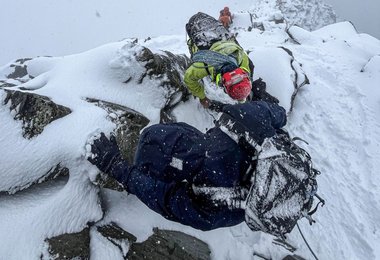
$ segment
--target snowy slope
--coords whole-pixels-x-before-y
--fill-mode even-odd
[[[244,223],[234,227],[205,232],[168,221],[150,210],[133,196],[109,190],[103,191],[109,204],[105,216],[101,211],[97,194],[99,189],[90,183],[98,171],[84,159],[86,141],[90,136],[101,131],[109,132],[116,126],[106,118],[104,110],[84,102],[84,97],[99,98],[132,108],[148,117],[153,124],[159,121],[159,111],[165,100],[165,90],[154,87],[159,83],[153,80],[127,89],[122,83],[132,75],[140,74],[140,69],[131,56],[139,47],[134,47],[127,41],[108,44],[80,54],[56,58],[39,58],[29,62],[28,67],[35,78],[20,86],[31,92],[50,97],[55,102],[70,108],[73,112],[63,120],[57,120],[47,126],[40,135],[29,140],[22,137],[20,121],[14,121],[8,105],[0,105],[0,154],[6,155],[0,157],[0,188],[6,188],[24,184],[60,161],[70,169],[70,177],[61,179],[53,184],[48,183],[11,195],[0,195],[0,259],[38,259],[46,246],[43,242],[45,238],[68,232],[80,231],[90,221],[106,223],[113,221],[136,236],[139,242],[145,240],[152,232],[152,227],[157,227],[182,231],[204,240],[211,246],[213,259],[252,259],[254,251],[277,260],[289,253],[284,248],[272,244],[273,237],[259,232],[252,233]],[[293,26],[286,32],[286,25],[264,19],[265,31],[254,28],[248,32],[249,15],[244,12],[236,15],[235,24],[239,42],[248,50],[256,66],[256,77],[262,77],[268,84],[268,91],[279,97],[283,106],[290,112],[294,82],[306,75],[310,83],[300,88],[289,116],[287,128],[293,135],[301,137],[310,143],[308,147],[317,168],[323,172],[319,179],[319,193],[328,203],[316,213],[317,223],[310,227],[306,220],[301,220],[300,225],[319,259],[379,259],[380,229],[379,176],[375,174],[380,166],[380,153],[377,148],[380,144],[380,89],[380,41],[366,34],[357,34],[351,23],[341,23],[328,26],[312,32]],[[191,124],[204,131],[213,124],[211,115],[197,104],[193,99],[175,109],[177,119]],[[142,44],[154,51],[166,50],[176,53],[188,53],[183,35],[156,37]],[[92,259],[121,259],[112,246],[99,239],[93,239],[91,249]],[[296,229],[289,235],[289,241],[299,249],[295,253],[309,259],[313,259]],[[0,78],[4,78],[9,67],[5,65],[0,71]],[[207,91],[217,95],[218,90],[210,86]],[[4,100],[5,92],[0,89],[0,99]],[[293,58],[286,51],[291,51]]]

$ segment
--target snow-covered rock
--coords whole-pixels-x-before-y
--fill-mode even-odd
[[[109,126],[116,125],[115,131],[125,157],[132,161],[136,147],[139,133],[151,120],[133,109],[128,107],[123,98],[132,100],[139,95],[146,97],[162,97],[153,99],[143,98],[141,104],[136,104],[135,109],[152,109],[144,114],[152,116],[156,113],[155,121],[166,121],[175,120],[172,110],[179,102],[188,98],[188,92],[182,81],[183,73],[189,61],[188,57],[181,55],[175,55],[169,52],[154,54],[147,48],[127,42],[102,47],[88,53],[60,58],[50,58],[46,57],[18,60],[2,68],[0,74],[6,76],[1,79],[2,97],[4,113],[8,109],[15,121],[11,122],[22,134],[19,141],[26,144],[34,143],[33,147],[29,144],[31,159],[35,156],[44,162],[40,164],[29,163],[26,158],[15,166],[13,161],[4,160],[0,176],[5,179],[0,186],[0,190],[12,193],[48,179],[52,176],[59,176],[58,172],[70,170],[70,164],[82,156],[79,149],[76,155],[72,154],[69,147],[66,152],[70,154],[66,157],[64,150],[60,152],[62,156],[57,155],[57,147],[63,149],[68,141],[80,136],[88,138],[92,130],[96,132],[97,126],[86,132],[84,124],[92,123],[97,125],[102,118],[107,118]],[[49,142],[48,147],[40,148],[48,134],[56,141]],[[98,67],[94,66],[92,57],[105,61]],[[70,128],[74,130],[61,137],[58,133]],[[120,101],[113,101],[112,95],[120,96]],[[19,147],[11,147],[12,152],[16,152]],[[111,56],[107,63],[105,59],[108,55]],[[98,111],[97,116],[89,111]],[[91,89],[99,85],[94,93]],[[77,63],[82,63],[82,67],[78,67]],[[97,75],[101,81],[96,82]],[[67,82],[68,75],[72,80]],[[54,89],[60,89],[58,94]],[[20,121],[21,127],[17,126]],[[17,136],[17,132],[12,133]]]
[[[212,126],[215,113],[205,110],[192,98],[188,98],[181,81],[188,60],[183,54],[186,50],[185,38],[181,36],[161,36],[136,45],[130,40],[108,44],[80,54],[62,57],[42,57],[16,61],[0,68],[0,186],[2,191],[14,191],[31,183],[29,188],[13,194],[0,194],[0,257],[7,259],[39,259],[47,249],[46,239],[80,232],[96,222],[96,227],[114,223],[135,236],[138,244],[152,236],[154,227],[183,232],[208,243],[212,259],[251,259],[254,254],[274,259],[281,259],[290,252],[274,243],[271,235],[250,231],[245,224],[204,232],[167,220],[150,210],[135,197],[126,193],[101,188],[92,182],[97,182],[98,170],[86,160],[86,142],[101,132],[119,132],[120,140],[125,138],[121,133],[130,127],[131,121],[136,123],[131,140],[136,140],[139,131],[147,125],[174,120],[186,122],[204,131]],[[379,211],[380,179],[376,173],[379,168],[380,123],[380,73],[379,69],[380,41],[366,34],[358,34],[350,23],[333,24],[310,33],[308,26],[318,28],[319,24],[287,27],[285,12],[276,7],[277,1],[268,1],[267,6],[257,10],[253,18],[237,14],[234,25],[239,43],[248,51],[256,66],[255,77],[266,80],[268,91],[277,96],[289,113],[287,130],[309,142],[309,150],[315,165],[322,173],[319,179],[319,193],[328,202],[315,216],[317,223],[310,227],[307,222],[300,221],[300,226],[319,259],[376,259],[380,257]],[[24,137],[23,121],[15,119],[17,107],[11,111],[11,103],[3,101],[12,92],[48,100],[56,105],[68,108],[71,112],[44,125],[38,133],[29,139]],[[111,242],[91,226],[90,231],[90,252],[94,259],[123,259],[122,251],[109,246]],[[311,260],[311,255],[298,232],[294,230],[287,239],[296,249],[295,254]],[[34,185],[57,165],[68,170],[69,176],[62,176]],[[206,87],[210,95],[222,97],[224,92],[207,82]],[[168,59],[172,65],[174,56],[177,63],[173,66],[160,66],[160,61]],[[252,26],[249,31],[246,26],[252,22],[261,23],[264,31]],[[162,73],[174,70],[173,79]],[[124,249],[129,245],[124,241],[119,244]],[[129,142],[124,143],[125,150],[129,150]],[[178,83],[172,89],[172,80]],[[164,116],[161,111],[171,111]]]
[[[337,19],[336,15],[332,7],[328,5],[321,0],[259,0],[254,3],[249,11],[245,11],[240,13],[234,14],[234,21],[233,28],[244,28],[250,30],[253,28],[257,28],[263,31],[265,30],[269,30],[276,27],[281,26],[289,27],[295,25],[307,30],[312,31],[327,25],[335,23]]]

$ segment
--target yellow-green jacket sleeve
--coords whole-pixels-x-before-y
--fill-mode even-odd
[[[197,97],[201,99],[205,98],[205,94],[204,87],[200,80],[207,76],[208,76],[207,70],[204,68],[206,64],[198,62],[195,62],[186,70],[184,78],[184,82],[187,87],[192,94]]]
[[[249,59],[248,55],[244,54],[246,55],[243,55],[243,57],[241,63],[239,67],[243,69],[249,73],[251,76],[253,72],[251,70],[250,72],[249,63]]]

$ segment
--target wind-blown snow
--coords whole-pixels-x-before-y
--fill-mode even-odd
[[[326,207],[319,209],[315,217],[317,223],[310,227],[306,220],[300,221],[300,225],[311,245],[320,259],[380,259],[380,200],[380,178],[376,170],[380,168],[380,114],[380,41],[366,34],[357,34],[350,23],[341,23],[328,26],[311,33],[295,26],[288,31],[299,44],[291,40],[281,24],[269,23],[266,31],[239,29],[238,39],[242,46],[250,51],[250,55],[256,66],[255,78],[262,77],[268,84],[268,90],[280,98],[281,104],[289,110],[294,73],[290,65],[290,56],[279,45],[289,49],[302,70],[309,78],[310,84],[301,88],[295,100],[293,111],[289,115],[287,127],[291,134],[305,139],[310,145],[306,147],[313,159],[315,167],[323,173],[318,179],[320,195],[326,199]],[[99,221],[102,216],[97,194],[99,190],[90,183],[89,176],[96,174],[96,168],[84,159],[86,141],[95,133],[103,131],[108,133],[116,126],[107,119],[104,110],[85,101],[86,97],[97,98],[130,107],[144,114],[154,123],[158,123],[159,111],[164,103],[165,90],[160,88],[152,81],[126,88],[123,82],[131,75],[139,74],[141,68],[132,58],[131,52],[135,51],[128,40],[105,45],[80,54],[51,59],[39,58],[29,62],[28,67],[35,78],[22,86],[33,92],[50,97],[55,103],[69,107],[73,112],[61,120],[52,121],[40,135],[30,140],[22,138],[20,122],[14,121],[8,106],[0,105],[0,143],[1,187],[10,187],[16,183],[22,184],[48,170],[56,163],[61,162],[70,169],[70,177],[53,183],[48,183],[11,195],[0,195],[0,259],[38,259],[45,246],[43,242],[45,238],[68,232],[77,232],[84,228],[88,221]],[[279,259],[289,253],[281,247],[272,244],[273,237],[260,232],[253,232],[243,223],[234,227],[205,232],[170,221],[151,211],[134,196],[107,190],[103,190],[109,205],[102,223],[115,222],[142,241],[151,236],[153,227],[183,231],[205,241],[211,246],[213,259],[252,259],[254,251],[275,259]],[[188,122],[203,131],[212,126],[212,116],[195,101],[191,100],[174,111],[178,121]],[[186,53],[187,49],[184,37],[179,35],[154,38],[142,44],[156,51],[167,50],[177,53]],[[92,254],[98,259],[122,257],[116,252],[107,248],[107,242],[96,236],[91,243]],[[296,229],[289,236],[289,241],[298,247],[296,253],[308,259],[313,258]],[[4,67],[0,72],[1,77],[7,74]],[[0,89],[0,99],[4,100],[4,91]],[[234,26],[239,26],[236,19]]]

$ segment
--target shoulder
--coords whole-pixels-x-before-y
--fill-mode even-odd
[[[228,40],[224,41],[219,41],[215,43],[211,46],[210,50],[224,54],[228,55],[237,51],[237,52],[241,53],[245,53],[241,46],[237,44],[234,40]]]

